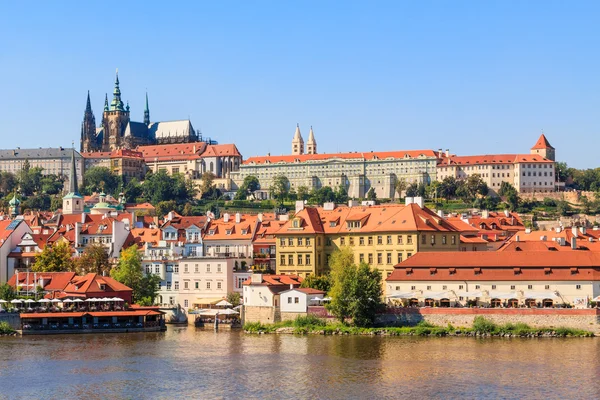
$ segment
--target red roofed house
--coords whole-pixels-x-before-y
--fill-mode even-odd
[[[326,292],[310,288],[295,288],[293,289],[289,289],[280,293],[280,309],[282,316],[282,320],[286,320],[288,319],[292,320],[301,315],[305,316],[307,314],[309,305],[321,305],[320,301],[324,298]],[[312,300],[314,299],[321,299],[319,300]]]
[[[41,287],[46,294],[52,294],[61,292],[76,275],[74,272],[39,272],[41,273],[27,272],[22,273],[20,272],[14,275],[9,279],[8,284],[14,288],[19,288],[20,292],[24,294],[29,293],[35,293],[37,287]]]
[[[432,305],[449,306],[455,304],[466,305],[468,300],[476,301],[481,305],[497,306],[502,304],[506,306],[529,305],[533,304],[550,306],[564,303],[582,307],[587,305],[589,300],[600,295],[600,253],[585,251],[559,252],[546,251],[497,251],[485,252],[419,253],[397,265],[393,273],[386,279],[385,290],[387,297],[421,305]]]
[[[528,154],[498,154],[471,156],[457,156],[439,152],[440,157],[437,166],[437,180],[441,182],[447,177],[453,177],[458,180],[463,180],[472,175],[478,174],[488,186],[491,191],[496,192],[500,189],[502,182],[507,182],[514,186],[519,193],[541,193],[554,192],[556,188],[555,161],[555,150],[549,143],[543,133]]]
[[[257,322],[255,321],[270,323],[281,321],[280,308],[280,294],[287,290],[300,287],[302,279],[296,275],[267,275],[254,273],[248,281],[244,282],[243,296],[244,312],[244,322]]]
[[[27,223],[26,223],[21,219],[13,219],[15,220],[5,219],[0,221],[0,284],[6,283],[14,274],[17,263],[17,259],[9,256],[16,250],[18,250],[18,246],[22,239],[25,233],[32,233],[32,231]]]

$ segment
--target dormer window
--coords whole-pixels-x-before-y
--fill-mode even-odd
[[[214,235],[215,234],[215,230],[214,229],[210,229],[212,230],[209,230],[209,235]]]
[[[348,221],[347,224],[348,229],[355,228],[361,228],[361,222],[359,221]]]
[[[231,229],[227,230],[226,231],[226,235],[231,235],[232,231]]]
[[[249,232],[245,229],[243,229],[241,232],[242,235],[245,235]]]
[[[299,228],[300,226],[300,221],[298,220],[294,220],[292,223],[293,228]]]
[[[100,290],[105,291],[106,289],[106,285],[104,284],[100,284]]]

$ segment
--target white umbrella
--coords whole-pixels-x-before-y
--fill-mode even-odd
[[[598,296],[594,298],[593,297],[592,301],[598,301],[596,302],[600,301],[600,296]]]
[[[120,302],[124,302],[124,300],[120,298],[114,297],[116,298],[112,298],[112,301]]]
[[[22,300],[16,299],[12,299],[10,303],[14,304],[18,304],[22,303]]]
[[[214,305],[216,306],[233,306],[233,304],[232,304],[226,300],[223,300],[219,301],[219,302]]]
[[[221,315],[235,315],[239,314],[238,312],[231,309],[226,309],[222,310],[218,310],[218,314]]]
[[[106,302],[113,301],[111,298],[102,298],[98,300],[101,301]]]
[[[6,303],[8,302],[2,299],[0,299],[0,303]]]
[[[324,300],[321,298],[315,297],[309,300],[313,301],[320,301]]]
[[[37,302],[42,303],[48,303],[51,301],[48,299],[44,298],[42,299],[41,299]]]
[[[28,299],[23,302],[30,304],[28,303],[35,303],[35,301],[31,299]]]
[[[67,299],[62,302],[64,303],[71,303],[74,301],[70,299]]]
[[[330,297],[326,297],[321,300],[325,301],[330,301],[333,299]]]
[[[83,302],[85,301],[79,298],[76,299],[74,299],[73,302],[77,302],[78,303]]]
[[[59,299],[54,298],[56,299],[52,299],[51,302],[54,303],[59,303],[63,301]]]
[[[84,301],[86,302],[94,302],[97,300],[93,298],[89,298]]]

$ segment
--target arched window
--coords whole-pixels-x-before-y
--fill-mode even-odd
[[[214,172],[214,167],[213,162],[210,162],[209,168],[210,172]]]

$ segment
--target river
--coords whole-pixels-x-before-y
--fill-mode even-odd
[[[480,399],[514,398],[523,399],[594,399],[600,397],[600,338],[541,339],[380,337],[342,336],[251,335],[238,331],[214,331],[194,328],[170,327],[166,333],[0,337],[0,398],[87,399],[155,398],[164,399],[260,398],[309,399],[381,398],[444,399],[457,398]]]

